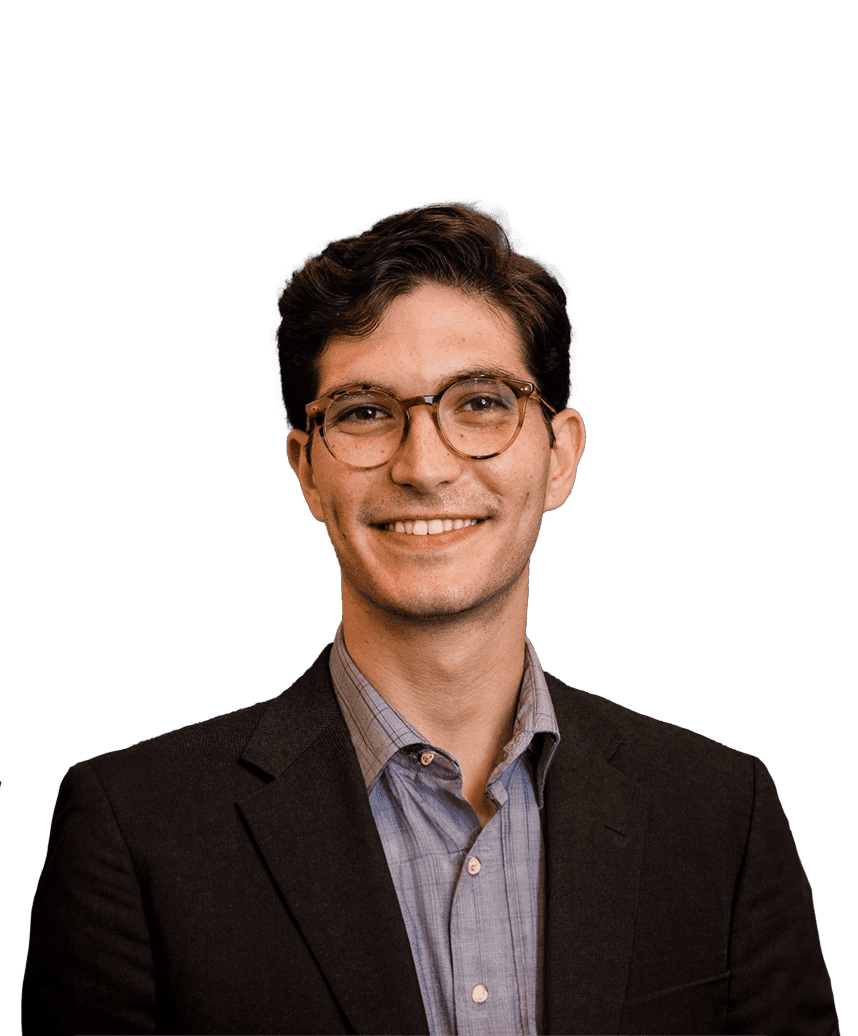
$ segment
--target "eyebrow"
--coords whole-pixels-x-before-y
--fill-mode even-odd
[[[495,366],[471,366],[451,373],[442,380],[436,392],[427,394],[436,395],[458,380],[466,378],[508,378],[515,381],[533,381],[532,376],[512,372],[503,367]],[[349,380],[338,384],[324,392],[322,396],[328,396],[354,388],[373,388],[378,389],[394,397],[398,397],[398,392],[388,384],[381,381],[373,381],[356,376]]]

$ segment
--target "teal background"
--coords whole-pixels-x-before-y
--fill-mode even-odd
[[[3,704],[0,743],[1,1030],[15,1032],[30,908],[60,779],[72,762],[276,695],[313,661],[339,623],[338,570],[323,529],[309,516],[287,463],[274,342],[277,296],[289,272],[333,238],[361,231],[383,215],[431,201],[466,200],[502,214],[518,247],[560,271],[574,324],[573,397],[590,435],[571,501],[547,516],[533,560],[529,634],[544,666],[567,682],[761,756],[775,779],[815,895],[818,922],[844,1030],[855,1029],[854,883],[848,869],[855,626],[856,143],[855,10],[842,3],[491,3],[369,3],[35,3],[6,7],[0,33],[4,160],[0,425],[3,446]]]

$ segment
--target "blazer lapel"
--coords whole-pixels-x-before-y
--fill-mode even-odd
[[[243,755],[243,760],[275,778],[240,802],[238,807],[290,914],[302,932],[350,1025],[359,1033],[429,1033],[408,937],[348,730],[338,706],[329,674],[327,649],[310,670],[268,708]]]
[[[587,697],[549,677],[549,683],[562,737],[546,780],[544,832],[546,851],[545,946],[544,967],[544,1031],[574,1034],[618,1032],[633,943],[639,878],[647,820],[645,795],[638,785],[607,762],[621,743],[613,730],[588,710]]]

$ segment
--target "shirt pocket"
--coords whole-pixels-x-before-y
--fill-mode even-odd
[[[720,974],[650,994],[626,1002],[623,1007],[619,1032],[628,1036],[647,1036],[652,1033],[661,1036],[704,1036],[722,1033],[726,1023],[730,974],[729,970]]]

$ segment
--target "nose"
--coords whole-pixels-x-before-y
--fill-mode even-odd
[[[452,452],[443,441],[433,419],[430,407],[419,404],[409,409],[409,417],[404,438],[390,464],[390,474],[393,481],[401,485],[409,485],[423,493],[431,492],[443,484],[455,481],[462,471],[462,459]]]

